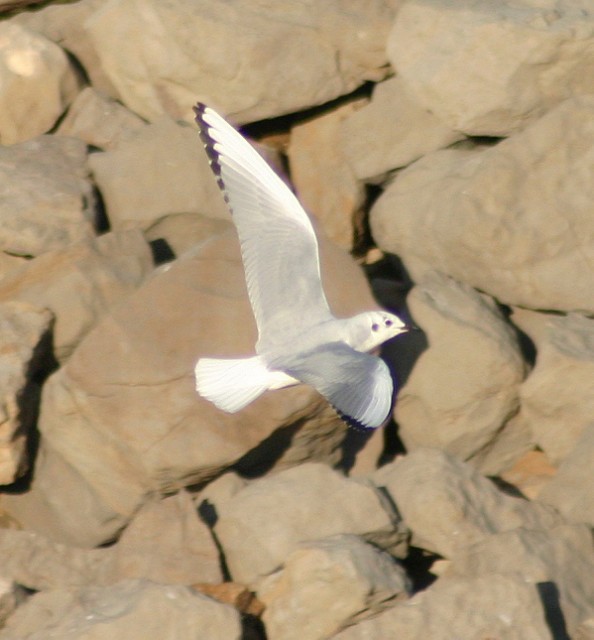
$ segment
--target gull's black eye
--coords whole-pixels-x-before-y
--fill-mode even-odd
[[[373,323],[371,327],[372,331],[374,331],[375,332],[379,330],[379,325],[377,323]]]
[[[393,324],[392,320],[388,319],[385,321],[385,325],[389,327],[390,326]]]

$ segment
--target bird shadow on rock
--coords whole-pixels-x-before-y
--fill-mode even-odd
[[[546,581],[535,584],[543,607],[545,620],[548,627],[554,640],[572,640],[567,630],[565,618],[561,608],[559,590],[555,583],[551,581]]]

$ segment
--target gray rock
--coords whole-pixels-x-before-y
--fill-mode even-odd
[[[50,309],[55,317],[52,334],[54,354],[59,361],[64,361],[101,317],[135,290],[154,267],[151,251],[139,230],[113,232],[72,243],[63,249],[49,251],[14,269],[0,281],[0,301],[18,300]]]
[[[282,3],[231,1],[224,4],[198,6],[186,0],[163,3],[150,0],[132,4],[118,0],[100,6],[83,24],[103,67],[126,106],[151,121],[165,112],[176,119],[192,120],[192,103],[200,96],[239,122],[255,121],[317,105],[350,92],[367,80],[379,80],[387,74],[385,43],[394,12],[393,3],[386,0],[342,0],[338,3],[299,2],[291,0]],[[209,34],[206,39],[195,34]]]
[[[333,640],[368,640],[383,638],[430,638],[434,640],[451,640],[458,637],[467,640],[484,640],[491,638],[510,640],[554,640],[555,637],[548,626],[539,592],[535,586],[527,583],[517,574],[483,576],[474,578],[448,577],[440,578],[434,585],[402,604],[398,604],[370,620],[366,620],[333,636]]]
[[[409,451],[422,446],[441,448],[465,460],[493,446],[503,426],[519,410],[519,386],[525,376],[525,367],[514,330],[505,321],[496,304],[486,296],[480,294],[471,288],[439,274],[427,275],[410,293],[407,299],[413,319],[427,334],[429,346],[419,357],[409,378],[399,394],[395,412],[400,437]]]
[[[590,293],[594,288],[594,231],[591,222],[590,204],[594,199],[594,132],[590,126],[594,115],[594,96],[567,100],[520,133],[490,148],[480,150],[456,149],[437,151],[402,170],[372,208],[370,221],[373,235],[381,249],[400,255],[416,281],[429,266],[489,294],[504,303],[538,309],[594,312],[594,300]]]
[[[594,548],[591,532],[588,527],[562,524],[542,530],[530,530],[521,528],[488,536],[474,544],[460,550],[454,557],[448,571],[448,575],[492,578],[497,574],[507,575],[513,573],[519,574],[525,581],[538,587],[549,622],[557,633],[556,637],[565,637],[558,633],[563,629],[572,639],[579,622],[594,614],[594,584],[592,577],[594,570]]]
[[[53,136],[41,136],[32,140],[11,146],[0,147],[0,245],[0,249],[11,254],[34,256],[55,249],[61,249],[75,241],[94,237],[94,200],[86,162],[86,146],[82,141],[71,138],[57,138]]]
[[[136,227],[146,229],[165,215],[178,212],[195,212],[228,220],[229,213],[210,168],[200,140],[197,127],[178,124],[166,116],[153,124],[145,126],[119,144],[117,148],[93,154],[89,157],[89,163],[105,203],[107,215],[113,229]]]
[[[281,569],[260,581],[257,590],[258,598],[267,606],[262,617],[268,637],[274,640],[320,640],[330,637],[340,629],[358,621],[377,614],[390,605],[397,599],[405,599],[410,591],[409,581],[403,569],[386,553],[382,552],[352,535],[338,535],[332,537],[303,543],[286,558]]]
[[[22,26],[8,21],[3,21],[0,25],[0,82],[2,89],[0,96],[0,144],[9,145],[30,139],[45,133],[52,128],[77,93],[79,86],[79,78],[63,50],[45,37]]]
[[[584,429],[594,421],[594,397],[592,393],[594,386],[594,319],[572,314],[566,317],[551,317],[541,338],[536,341],[537,355],[535,367],[520,389],[521,405],[521,414],[530,427],[535,443],[544,450],[552,462],[559,464],[575,447]]]
[[[358,179],[368,181],[374,181],[393,170],[407,165],[428,153],[443,148],[464,137],[443,123],[431,112],[423,108],[407,94],[400,77],[396,76],[378,84],[375,88],[370,103],[347,116],[340,124],[340,147]]]
[[[164,266],[89,332],[63,367],[46,382],[39,423],[42,439],[31,491],[11,497],[9,511],[24,526],[61,541],[90,547],[113,539],[143,503],[156,493],[169,493],[187,485],[205,483],[232,466],[253,473],[261,464],[266,468],[293,465],[312,458],[337,463],[346,428],[325,401],[310,388],[303,386],[270,392],[238,414],[225,414],[195,393],[193,374],[194,363],[201,355],[220,356],[253,352],[256,335],[255,321],[248,302],[244,274],[235,233],[215,237],[174,262]],[[349,314],[375,306],[359,268],[345,252],[322,241],[322,268],[330,301],[337,314]]]
[[[146,126],[146,124],[141,118],[113,99],[91,87],[85,87],[70,106],[66,115],[56,131],[56,135],[79,138],[89,145],[106,150],[116,148],[119,144],[134,132]]]
[[[546,529],[562,520],[555,510],[545,505],[506,495],[469,465],[437,449],[419,449],[379,469],[371,478],[375,484],[386,489],[394,501],[406,524],[413,532],[417,546],[436,552],[449,559],[456,551],[493,533],[511,530],[519,527]]]
[[[10,484],[22,475],[29,467],[30,462],[27,453],[27,440],[34,426],[39,398],[39,386],[33,379],[42,371],[45,364],[44,359],[49,359],[48,333],[53,319],[50,311],[26,303],[14,301],[5,301],[0,303],[0,343],[2,347],[0,353],[0,485]]]
[[[395,513],[372,485],[346,478],[325,465],[317,463],[307,463],[255,481],[220,505],[214,531],[222,546],[227,565],[235,581],[251,584],[278,568],[291,552],[302,542],[339,534],[356,534],[392,550],[402,552],[405,535],[400,527]]]
[[[568,97],[591,92],[594,81],[594,16],[589,5],[582,7],[571,1],[552,3],[495,3],[488,0],[464,0],[451,5],[435,0],[415,0],[406,3],[399,12],[389,37],[388,52],[391,63],[422,105],[455,129],[470,135],[502,136],[524,127],[556,104]]]
[[[1,640],[46,640],[51,636],[68,640],[194,640],[198,637],[206,637],[213,640],[240,640],[242,634],[239,613],[231,607],[217,602],[186,587],[177,585],[165,585],[139,580],[127,580],[112,586],[42,592],[33,596],[16,611],[0,634]]]
[[[556,474],[545,486],[539,494],[539,500],[556,508],[570,522],[582,522],[594,527],[594,496],[592,492],[592,486],[594,479],[594,469],[592,465],[594,458],[594,418],[590,425],[584,429],[573,450],[568,454],[560,465]]]

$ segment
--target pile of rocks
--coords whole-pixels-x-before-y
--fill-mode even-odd
[[[594,11],[578,1],[493,3],[486,0],[361,0],[303,1],[86,0],[15,12],[19,0],[0,4],[13,12],[0,23],[0,174],[0,363],[1,419],[0,639],[242,639],[297,640],[396,638],[594,639],[594,499],[592,495],[594,435]],[[250,355],[256,336],[234,229],[201,147],[191,108],[200,99],[254,135],[263,154],[278,168],[288,159],[290,178],[319,231],[323,276],[331,307],[341,316],[377,306],[363,271],[349,253],[355,247],[381,299],[397,305],[403,285],[384,276],[398,255],[414,285],[407,298],[409,312],[427,336],[424,351],[406,335],[385,350],[402,382],[392,424],[366,438],[350,431],[313,390],[300,386],[267,394],[236,415],[223,414],[194,392],[193,367],[199,356]],[[396,432],[403,452],[394,458]]]

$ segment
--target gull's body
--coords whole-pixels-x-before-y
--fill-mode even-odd
[[[230,359],[201,358],[195,368],[197,392],[225,411],[236,412],[267,390],[303,383],[309,384],[318,390],[347,422],[367,428],[377,428],[387,419],[392,407],[393,384],[388,368],[382,360],[365,352],[408,329],[398,317],[383,311],[370,311],[348,319],[335,319],[328,305],[321,283],[317,240],[309,218],[294,195],[249,143],[213,110],[199,103],[195,109],[197,122],[213,170],[230,208],[239,236],[249,296],[260,336],[255,346],[256,355],[250,358]]]

